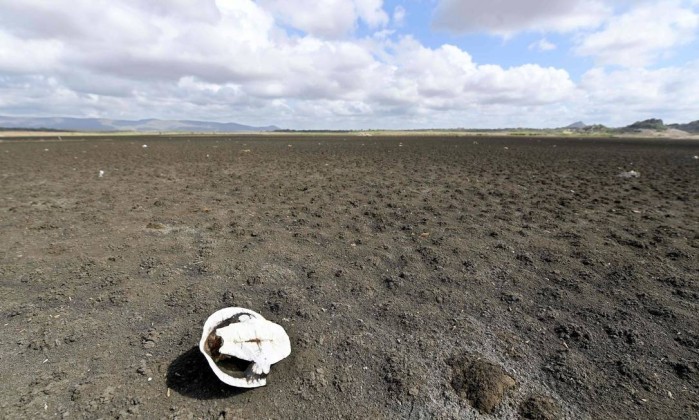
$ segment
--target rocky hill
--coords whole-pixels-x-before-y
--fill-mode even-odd
[[[624,127],[624,129],[629,131],[648,130],[666,130],[667,128],[662,119],[651,118],[646,120],[636,122],[628,126]]]
[[[568,129],[583,129],[587,127],[587,126],[584,122],[580,121],[575,122],[563,128]]]
[[[668,127],[684,131],[690,133],[699,134],[699,120],[697,120],[692,122],[684,124],[672,124],[668,125]]]

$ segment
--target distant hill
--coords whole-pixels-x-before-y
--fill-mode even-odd
[[[586,133],[610,133],[615,129],[609,128],[601,124],[594,124],[592,125],[587,125],[581,129],[580,130]]]
[[[563,128],[568,129],[583,129],[587,127],[587,125],[581,121],[577,121],[577,122],[571,124]]]
[[[102,132],[130,131],[141,132],[228,132],[251,131],[270,131],[279,130],[276,126],[255,127],[234,123],[224,123],[188,120],[160,120],[156,119],[132,120],[123,120],[88,118],[70,118],[52,117],[44,118],[0,116],[0,128],[19,128],[33,130],[43,129],[52,130]]]
[[[697,120],[692,122],[684,124],[672,124],[668,125],[668,127],[684,131],[690,133],[692,133],[699,134],[699,120]]]
[[[636,122],[628,126],[624,127],[627,130],[635,131],[638,130],[659,130],[663,131],[667,129],[667,127],[664,123],[662,119],[651,118],[646,120]]]

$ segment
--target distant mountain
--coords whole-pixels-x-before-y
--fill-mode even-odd
[[[659,130],[663,131],[667,129],[667,127],[664,123],[662,119],[651,118],[646,120],[636,122],[626,127],[623,128],[634,131],[647,129],[652,130]]]
[[[685,124],[672,124],[668,125],[668,127],[681,130],[690,133],[699,133],[699,120],[698,120]]]
[[[53,130],[103,132],[127,131],[146,132],[228,132],[251,131],[273,131],[279,128],[275,126],[256,127],[233,123],[223,123],[187,120],[169,120],[147,119],[134,121],[130,120],[123,120],[88,118],[72,118],[50,117],[44,118],[0,116],[0,128],[48,129]]]
[[[583,129],[587,127],[587,125],[581,121],[578,121],[563,128],[568,129]]]

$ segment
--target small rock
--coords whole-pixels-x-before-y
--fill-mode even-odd
[[[142,339],[144,343],[148,341],[157,342],[158,342],[160,337],[160,333],[154,328],[149,328],[146,333],[142,335]]]
[[[142,376],[146,376],[150,377],[152,376],[152,372],[148,367],[145,359],[141,359],[139,363],[139,367],[137,369],[137,373],[141,374]]]
[[[638,172],[634,170],[629,171],[622,172],[616,176],[627,179],[632,178],[639,178],[641,174]]]
[[[503,292],[501,295],[501,300],[506,303],[511,304],[522,301],[522,297],[519,293],[511,292]]]

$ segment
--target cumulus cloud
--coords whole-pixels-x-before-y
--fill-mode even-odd
[[[567,32],[580,29],[599,26],[612,12],[612,8],[602,0],[492,0],[488,1],[474,0],[441,0],[436,10],[434,23],[435,27],[444,29],[458,33],[479,32],[486,32],[504,36],[508,36],[521,31],[544,31]]]
[[[424,106],[439,109],[486,103],[498,103],[514,105],[528,105],[552,103],[562,99],[574,91],[574,85],[565,70],[543,67],[531,64],[505,69],[497,65],[477,65],[468,53],[450,45],[444,45],[436,49],[427,48],[412,38],[405,38],[394,46],[394,53],[390,62],[396,69],[391,76],[395,81],[389,92],[395,92],[397,98],[410,98]]]
[[[579,85],[586,96],[580,103],[581,109],[585,109],[590,117],[599,120],[611,119],[609,123],[622,125],[634,120],[657,117],[683,122],[696,120],[699,113],[699,102],[695,100],[699,95],[699,80],[696,76],[699,72],[699,61],[694,61],[682,67],[675,66],[651,70],[640,68],[621,69],[611,71],[600,68],[594,68],[584,74]]]
[[[529,45],[529,50],[533,50],[541,52],[551,51],[556,49],[557,47],[555,44],[549,41],[545,38],[541,38],[541,39]]]
[[[338,38],[351,32],[360,21],[372,28],[385,26],[389,20],[387,13],[383,10],[383,0],[259,0],[259,4],[262,8],[271,13],[282,22],[294,28],[316,36]]]
[[[8,33],[4,33],[0,31],[0,74],[5,73],[15,73],[19,74],[32,73],[38,73],[50,70],[57,67],[62,50],[63,45],[58,41],[49,39],[24,39]]]
[[[462,126],[565,125],[590,109],[611,109],[615,101],[623,104],[623,94],[609,95],[616,85],[627,86],[629,98],[658,93],[638,99],[648,106],[670,106],[674,99],[688,114],[699,111],[687,97],[695,98],[697,65],[650,71],[610,72],[604,69],[589,71],[577,85],[565,69],[530,64],[509,67],[479,62],[457,45],[428,46],[411,36],[392,34],[390,24],[398,24],[406,12],[395,7],[390,20],[381,0],[367,0],[311,2],[304,0],[179,0],[166,3],[141,0],[24,0],[20,2],[0,2],[0,113],[19,115],[56,115],[124,118],[184,118],[239,122],[254,125],[274,124],[292,128],[348,128],[371,127],[401,128]],[[541,27],[552,15],[521,25],[507,24],[507,29]],[[634,92],[632,81],[658,87]],[[590,8],[593,2],[571,1],[572,8]],[[544,37],[533,48],[544,50],[552,48]],[[376,32],[359,37],[358,27]],[[557,6],[560,16],[569,6]],[[579,27],[584,19],[565,28]]]
[[[643,4],[622,15],[610,19],[605,25],[603,29],[585,36],[575,50],[578,54],[595,58],[598,63],[606,65],[637,66],[644,66],[650,64],[673,48],[690,43],[694,39],[699,28],[699,14],[690,6],[684,6],[678,1],[664,1],[662,2]]]
[[[87,115],[146,117],[156,110],[161,118],[186,116],[213,119],[230,119],[232,114],[247,123],[318,123],[317,115],[334,116],[327,120],[331,125],[348,116],[362,124],[380,124],[381,116],[424,115],[434,111],[490,104],[542,106],[562,99],[575,88],[565,70],[529,65],[510,68],[475,63],[468,53],[454,46],[427,48],[413,38],[333,38],[340,33],[326,31],[317,16],[294,13],[280,2],[240,0],[196,1],[179,0],[167,8],[140,1],[73,0],[69,8],[60,1],[48,2],[29,0],[20,4],[0,3],[3,27],[0,31],[0,110],[82,114]],[[341,31],[349,30],[360,21],[379,29],[389,22],[378,0],[359,0],[351,2],[326,2],[351,6],[353,12],[342,15]],[[294,34],[284,30],[287,19],[306,34]],[[36,18],[47,26],[33,24]]]

